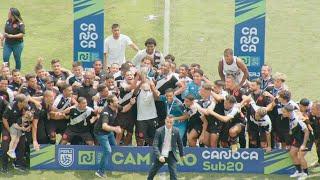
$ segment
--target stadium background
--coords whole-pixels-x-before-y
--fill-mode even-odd
[[[316,0],[303,1],[281,0],[267,0],[266,5],[266,39],[265,62],[273,67],[273,73],[278,71],[288,74],[288,85],[293,94],[293,99],[298,100],[303,97],[307,97],[313,100],[319,98],[318,91],[320,84],[320,76],[318,61],[320,57],[320,18],[319,14],[320,6],[320,1]],[[178,64],[196,62],[200,64],[207,75],[212,79],[218,78],[217,69],[218,60],[221,58],[224,48],[233,47],[234,19],[234,0],[171,0],[170,25],[170,45],[169,52],[175,55]],[[72,61],[72,45],[73,41],[72,30],[73,17],[72,12],[72,1],[62,0],[0,0],[0,27],[2,33],[9,7],[16,7],[20,10],[26,26],[25,47],[23,54],[22,69],[23,73],[31,72],[39,56],[45,57],[45,67],[50,68],[49,63],[52,58],[58,58],[62,60],[64,67],[70,68]],[[105,4],[105,35],[110,35],[110,25],[115,22],[121,24],[121,32],[130,36],[135,43],[142,49],[145,40],[150,37],[154,37],[158,44],[158,49],[162,50],[163,40],[163,22],[164,0],[107,0]],[[0,179],[23,179],[27,178],[38,179],[55,179],[59,178],[82,179],[94,179],[93,172],[85,171],[45,171],[31,171],[26,175],[15,171],[13,174],[4,177],[0,173]],[[270,176],[256,175],[214,174],[180,174],[181,179],[203,179],[207,178],[228,179],[281,179],[286,179],[288,176],[268,175]],[[114,172],[108,174],[111,179],[145,179],[147,174]],[[134,55],[134,50],[128,49],[126,57],[130,60]],[[316,173],[320,168],[316,168],[311,178],[318,179],[320,174]],[[308,154],[309,163],[314,160],[315,152]],[[0,57],[2,57],[2,50],[0,50]],[[155,19],[150,18],[153,14]]]

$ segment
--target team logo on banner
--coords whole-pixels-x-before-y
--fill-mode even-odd
[[[72,165],[74,161],[74,149],[72,148],[59,148],[58,151],[58,160],[59,164],[63,167],[68,167],[72,166]]]

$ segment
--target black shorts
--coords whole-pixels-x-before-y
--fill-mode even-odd
[[[227,122],[229,123],[225,123],[222,127],[219,137],[219,140],[222,142],[228,142],[229,140],[229,130],[233,127],[239,125],[241,126],[242,130],[243,131],[245,127],[245,125],[241,123],[237,123]]]
[[[211,134],[220,134],[223,128],[223,126],[220,122],[214,121],[208,121],[207,131],[206,129],[206,131]]]
[[[49,135],[52,136],[56,134],[63,134],[67,127],[68,120],[49,120],[48,123]]]
[[[292,138],[289,133],[289,130],[280,130],[278,129],[276,133],[276,138],[277,142],[284,143],[286,143],[288,145],[292,144],[293,140],[292,142]]]
[[[249,125],[248,128],[248,132],[250,141],[256,141],[260,140],[262,142],[266,142],[267,140],[267,134],[269,131],[269,125],[265,126],[259,126],[253,122],[251,121],[247,124]]]
[[[201,119],[197,119],[199,120],[192,120],[188,122],[188,128],[187,132],[190,133],[193,128],[199,135],[202,133],[202,128],[203,128]]]
[[[94,140],[90,132],[75,132],[71,130],[68,127],[63,134],[62,139],[67,141],[70,142],[71,142],[73,138],[77,136],[82,138],[85,141],[92,141]]]
[[[118,113],[117,118],[117,125],[118,125],[123,129],[127,130],[129,133],[133,133],[133,131],[136,119],[134,116],[133,112],[132,111],[128,111],[130,112],[122,113],[123,112]]]
[[[153,140],[156,130],[156,129],[158,125],[158,118],[154,118],[154,119],[140,121],[136,121],[136,137],[140,139],[145,139],[143,140],[151,139]]]

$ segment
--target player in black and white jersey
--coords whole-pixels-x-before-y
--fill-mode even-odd
[[[264,95],[263,91],[260,89],[261,83],[260,79],[256,79],[250,82],[249,83],[249,90],[250,94],[249,95],[257,106],[264,107],[266,107],[271,101],[269,97]],[[257,126],[255,122],[250,120],[247,124],[247,129],[249,137],[249,148],[256,148],[260,147],[260,133],[261,132],[257,131]],[[250,119],[254,119],[255,111],[252,107],[249,107],[247,113],[247,118]],[[263,134],[264,141],[266,141],[265,137]]]
[[[272,121],[272,125],[273,129],[274,129],[276,142],[280,143],[282,149],[289,149],[290,147],[291,142],[291,138],[289,134],[290,129],[289,126],[289,118],[282,116],[282,110],[284,106],[289,104],[292,105],[297,111],[300,107],[292,100],[291,99],[291,92],[287,90],[282,90],[277,94],[279,95],[275,98],[271,95],[265,92],[264,94],[274,99],[273,100],[267,107],[266,107],[268,111],[270,111],[269,115]]]
[[[122,139],[125,146],[131,144],[134,126],[136,117],[132,107],[129,111],[125,112],[119,112],[117,117],[116,119],[118,124],[121,128],[121,133],[117,133],[116,136],[116,141],[118,145]],[[137,82],[134,77],[134,73],[129,70],[124,73],[124,80],[119,83],[119,105],[124,106],[130,103],[130,99],[134,97],[133,92],[137,85]]]
[[[193,95],[190,94],[186,96],[184,100],[185,112],[183,112],[189,116],[187,131],[187,138],[189,147],[196,147],[197,143],[197,141],[202,132],[202,125],[203,123],[200,117],[201,115],[198,110],[198,107],[193,96]]]
[[[228,95],[223,102],[224,114],[225,115],[222,115],[212,110],[208,110],[208,114],[212,115],[213,116],[218,120],[224,123],[224,126],[222,127],[221,136],[220,138],[222,147],[227,147],[231,146],[232,150],[233,151],[237,151],[238,147],[237,146],[238,141],[237,141],[239,134],[243,131],[245,127],[245,122],[246,124],[244,117],[241,116],[241,110],[240,112],[241,107],[239,103],[238,105],[236,99],[233,95]]]
[[[312,163],[311,163],[310,167],[313,168],[320,166],[320,101],[315,101],[312,103],[311,110],[308,120],[312,128],[311,132],[309,133],[312,133],[314,137],[314,141],[316,148],[317,156],[318,160]]]
[[[106,101],[109,94],[109,91],[105,83],[101,84],[99,84],[97,88],[97,92],[99,92],[93,97],[94,103],[94,109],[98,109],[98,112],[101,112],[103,108],[106,104]]]
[[[66,109],[72,105],[72,87],[65,83],[60,86],[60,90],[63,92],[57,96],[54,101],[50,112],[49,113],[49,121],[48,121],[50,141],[53,144],[57,143],[56,142],[56,134],[63,134],[66,128],[69,121],[69,120],[63,112]]]
[[[251,148],[255,148],[260,147],[264,149],[268,152],[272,151],[271,150],[271,136],[272,124],[270,118],[267,113],[267,109],[263,106],[259,106],[256,100],[250,96],[248,96],[249,104],[248,120],[250,124],[249,129],[250,129],[249,136],[251,147]]]
[[[296,168],[296,172],[289,177],[297,177],[300,179],[305,179],[308,175],[308,168],[306,158],[305,160],[307,142],[309,138],[309,131],[306,125],[303,121],[301,113],[299,111],[295,111],[295,107],[291,104],[286,104],[282,109],[282,116],[285,118],[289,119],[289,125],[290,135],[292,139],[292,142],[289,153],[292,160]]]
[[[67,83],[72,86],[74,90],[78,88],[82,85],[83,79],[83,68],[81,62],[77,61],[72,64],[72,72],[73,74],[67,77],[69,78],[66,79],[66,83]]]
[[[78,105],[76,106],[72,106],[63,111],[64,114],[69,117],[70,120],[65,131],[64,131],[61,142],[59,143],[64,145],[72,141],[72,139],[76,136],[80,137],[84,140],[87,145],[94,145],[94,140],[92,135],[90,132],[90,127],[89,125],[94,123],[96,120],[95,112],[92,108],[87,106],[87,102],[85,98],[83,97],[79,97],[78,100]]]

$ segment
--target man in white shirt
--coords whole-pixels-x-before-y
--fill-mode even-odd
[[[150,38],[146,40],[145,45],[146,49],[140,50],[135,56],[132,61],[137,68],[140,68],[141,63],[143,59],[147,56],[149,56],[153,58],[153,64],[155,67],[159,67],[160,63],[162,63],[164,62],[164,58],[162,53],[159,51],[155,49],[157,44],[154,38]]]
[[[138,52],[140,50],[139,49],[136,44],[133,43],[131,39],[127,36],[123,34],[120,34],[120,28],[119,24],[113,24],[112,27],[112,35],[109,36],[105,39],[104,44],[104,65],[110,65],[114,63],[116,63],[120,65],[124,63],[126,59],[125,56],[125,51],[127,46],[129,46],[133,49]]]
[[[160,168],[166,163],[168,164],[168,168],[170,173],[170,179],[175,180],[177,179],[177,173],[176,164],[178,160],[177,154],[176,154],[179,149],[179,153],[180,159],[183,159],[184,154],[183,151],[183,147],[179,131],[177,128],[173,127],[174,120],[174,116],[168,116],[165,121],[165,126],[160,127],[156,132],[153,144],[153,152],[156,158],[154,160],[151,168],[148,175],[148,180],[152,180]]]

